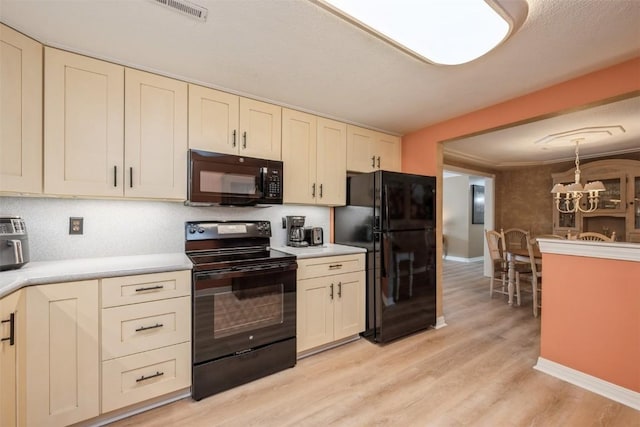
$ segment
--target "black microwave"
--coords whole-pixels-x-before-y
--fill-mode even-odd
[[[249,206],[259,204],[282,204],[283,174],[283,163],[279,161],[261,159],[197,150],[189,150],[189,163],[188,196],[187,205],[222,205]]]

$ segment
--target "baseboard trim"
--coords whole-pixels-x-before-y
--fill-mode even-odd
[[[539,357],[537,363],[533,368],[537,370],[605,397],[640,411],[640,393],[628,389],[609,382],[549,360]]]
[[[484,257],[465,258],[461,257],[452,256],[446,255],[448,256],[444,256],[445,260],[448,260],[460,262],[468,262],[466,263],[474,262],[478,262],[484,260]]]
[[[444,327],[448,325],[445,323],[445,319],[444,316],[438,316],[436,320],[436,324],[434,328],[435,329],[439,329]]]

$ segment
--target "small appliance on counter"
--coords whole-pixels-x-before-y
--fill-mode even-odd
[[[324,244],[323,237],[323,229],[320,227],[304,227],[304,240],[311,246],[320,246]]]
[[[304,231],[305,216],[286,216],[286,225],[287,241],[285,245],[295,247],[305,247],[309,245],[309,243],[305,241],[305,229]]]
[[[0,216],[0,271],[19,268],[29,262],[29,252],[28,237],[25,225],[23,219],[18,216]]]

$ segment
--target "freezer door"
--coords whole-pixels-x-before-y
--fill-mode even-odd
[[[380,185],[381,191],[380,209],[382,218],[381,223],[381,230],[385,231],[422,229],[435,227],[435,178],[433,177],[391,172],[383,171],[381,175]]]
[[[435,267],[436,259],[435,234],[433,229],[412,231],[402,231],[386,233],[379,233],[379,257],[376,257],[380,266],[375,271],[374,295],[375,303],[374,313],[376,326],[374,336],[375,342],[386,342],[435,325],[436,319],[436,274]]]

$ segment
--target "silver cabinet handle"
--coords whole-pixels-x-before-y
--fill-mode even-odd
[[[247,145],[247,132],[245,132],[247,131],[243,132],[243,149],[246,149]]]
[[[338,284],[338,298],[341,298],[342,294],[341,287],[342,289],[342,284],[340,281]]]
[[[375,168],[375,156],[372,156],[372,168]]]
[[[235,147],[236,147],[236,131],[234,128],[232,136],[233,134],[232,146]]]
[[[156,373],[151,375],[147,376],[142,375],[141,377],[136,379],[136,382],[139,382],[147,380],[158,377],[164,375],[164,372],[156,371]]]
[[[381,157],[379,155],[377,158],[377,167],[380,168]]]
[[[146,291],[163,289],[165,287],[162,285],[158,285],[154,286],[146,287],[137,288],[136,287],[135,292],[141,292]]]
[[[134,330],[137,332],[149,330],[163,327],[164,325],[161,323],[156,323],[155,325],[149,326],[142,326]]]
[[[0,342],[9,341],[9,346],[13,346],[15,342],[15,313],[11,312],[9,316],[9,319],[3,320],[1,322],[2,324],[7,323],[9,323],[9,335],[8,337],[4,337],[0,339]]]
[[[312,197],[314,197],[315,199],[316,193],[316,184],[315,182],[312,186]]]
[[[330,288],[330,299],[333,300],[334,298],[334,285],[335,284],[331,283]]]
[[[322,198],[323,196],[323,184],[320,184],[319,189],[319,197]]]

